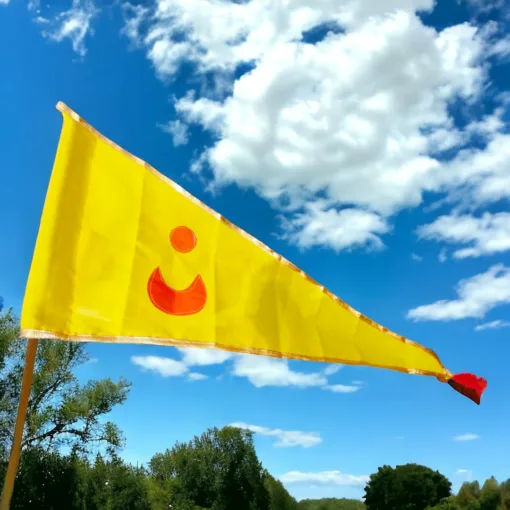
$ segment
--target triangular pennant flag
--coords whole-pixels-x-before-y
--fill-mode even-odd
[[[22,310],[22,332],[25,337],[86,341],[139,343],[220,348],[231,351],[297,359],[379,367],[414,374],[434,376],[477,402],[487,383],[472,377],[453,378],[433,351],[392,332],[356,311],[292,264],[206,206],[146,163],[128,153],[104,137],[63,104],[58,103],[64,122],[53,171],[47,195]]]

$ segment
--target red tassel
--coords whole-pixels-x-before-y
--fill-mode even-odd
[[[448,382],[451,387],[477,404],[480,405],[482,395],[486,388],[488,383],[485,379],[469,373],[462,373],[453,376]]]

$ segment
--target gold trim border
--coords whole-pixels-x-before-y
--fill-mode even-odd
[[[103,336],[85,335],[69,335],[41,330],[21,329],[21,337],[26,338],[57,340],[63,340],[77,342],[91,342],[125,344],[154,345],[164,346],[185,347],[218,349],[234,353],[243,354],[261,355],[283,359],[297,360],[315,362],[320,362],[388,369],[407,374],[431,376],[435,377],[441,382],[446,383],[454,375],[448,372],[448,376],[443,377],[434,372],[381,365],[360,361],[347,361],[339,358],[319,357],[309,356],[270,350],[250,348],[234,348],[228,345],[224,345],[220,343],[182,340],[172,338],[150,337]]]
[[[74,111],[59,100],[56,106],[57,111],[67,115],[83,126],[103,142],[149,171],[170,186],[176,191],[205,211],[291,269],[297,272],[311,284],[320,288],[328,297],[332,299],[345,309],[369,325],[405,343],[419,348],[435,358],[444,370],[444,376],[433,372],[393,367],[383,367],[363,362],[354,362],[331,358],[316,358],[287,353],[254,349],[236,349],[220,344],[148,337],[98,337],[85,335],[75,336],[69,336],[62,333],[56,333],[38,330],[22,330],[23,336],[27,338],[39,338],[58,339],[74,341],[94,341],[114,343],[128,343],[189,346],[216,348],[233,352],[264,355],[275,357],[301,360],[371,366],[379,368],[386,368],[400,372],[437,377],[442,382],[446,382],[452,377],[452,373],[445,368],[437,354],[433,350],[394,332],[374,321],[353,308],[292,263],[260,241],[232,223],[227,219],[192,195],[175,182],[167,177],[143,160],[127,151],[95,129]]]

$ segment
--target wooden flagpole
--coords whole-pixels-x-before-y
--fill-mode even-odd
[[[9,510],[11,498],[13,493],[14,483],[18,468],[21,450],[23,432],[33,377],[33,374],[38,343],[38,339],[30,338],[27,342],[25,364],[19,401],[13,440],[6,474],[0,504],[0,510]]]

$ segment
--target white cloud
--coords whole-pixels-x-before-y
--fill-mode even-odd
[[[249,430],[257,434],[264,436],[276,437],[277,439],[273,446],[280,447],[291,447],[300,446],[306,448],[315,446],[321,443],[322,441],[320,434],[313,432],[293,431],[278,429],[271,429],[266,427],[248,424],[241,422],[237,422],[230,425],[231,426]]]
[[[447,258],[447,253],[445,249],[442,249],[439,254],[438,256],[438,260],[442,263],[446,262]]]
[[[339,471],[335,470],[334,471],[312,472],[307,472],[291,471],[279,477],[282,482],[287,484],[298,483],[317,483],[325,485],[354,486],[361,486],[366,484],[369,480],[369,476],[363,475],[357,475],[345,474]]]
[[[472,470],[466,469],[458,469],[456,472],[457,475],[463,479],[470,480],[472,479],[473,475],[473,474]]]
[[[498,306],[510,303],[510,269],[502,265],[494,265],[486,272],[461,281],[457,286],[458,300],[443,300],[427,305],[420,306],[409,311],[407,317],[416,321],[425,320],[447,321],[468,318],[483,318],[487,312]]]
[[[480,437],[479,435],[472,433],[464,433],[466,434],[459,435],[454,437],[453,439],[456,441],[461,441],[459,442],[467,441],[471,441],[479,439]]]
[[[304,212],[294,214],[290,221],[284,222],[286,232],[283,237],[292,241],[300,247],[307,248],[314,246],[328,246],[338,251],[344,250],[353,247],[366,247],[367,249],[378,250],[384,247],[379,235],[389,232],[389,227],[385,219],[375,213],[358,209],[351,208],[339,210],[334,208],[324,208],[325,204],[318,201],[307,204]]]
[[[43,36],[47,37],[55,41],[60,42],[66,39],[70,39],[72,44],[73,50],[81,56],[86,55],[85,39],[87,35],[92,35],[91,20],[100,12],[95,7],[91,0],[73,0],[73,4],[70,10],[59,13],[55,19],[51,21],[52,29],[43,31]]]
[[[188,371],[188,367],[184,363],[170,358],[154,356],[132,356],[131,359],[132,363],[140,367],[144,370],[154,372],[164,377],[172,377],[185,375]]]
[[[188,125],[179,120],[174,120],[176,121],[171,121],[166,124],[160,126],[162,130],[172,136],[174,146],[179,146],[187,144],[189,139],[188,132]]]
[[[499,320],[495,320],[490,322],[481,324],[475,327],[475,331],[481,331],[489,329],[498,329],[503,328],[510,327],[510,321]]]
[[[192,372],[188,374],[188,379],[191,381],[196,381],[203,380],[208,378],[208,376],[204,374],[195,372]]]
[[[176,349],[181,353],[182,358],[181,361],[188,366],[204,366],[221,364],[233,357],[233,354],[229,352],[217,349],[193,348],[180,348]]]
[[[340,251],[351,247],[382,248],[382,236],[391,230],[390,218],[402,209],[419,206],[425,192],[443,193],[449,200],[481,205],[510,196],[510,173],[508,166],[510,135],[502,133],[501,109],[473,119],[463,128],[457,126],[448,106],[456,101],[468,109],[481,97],[487,81],[486,59],[504,45],[494,32],[465,23],[437,31],[423,24],[415,12],[434,8],[433,0],[355,0],[288,1],[284,10],[270,0],[240,2],[193,0],[158,0],[152,23],[143,36],[148,56],[160,76],[173,78],[183,62],[194,62],[198,74],[208,72],[226,84],[227,97],[199,97],[195,93],[176,100],[176,109],[184,121],[201,125],[213,134],[215,140],[194,165],[193,170],[211,169],[216,187],[232,183],[252,187],[277,207],[285,207],[284,236],[303,247],[328,246]],[[340,33],[331,32],[322,40],[312,45],[301,38],[306,31],[323,26],[342,27]],[[466,149],[448,160],[440,157],[443,150],[466,148],[474,135],[486,139],[487,147]],[[234,72],[241,64],[250,66],[251,70],[234,79]]]
[[[455,244],[467,244],[471,246],[454,251],[453,256],[458,259],[497,254],[510,250],[510,213],[501,212],[496,214],[486,213],[479,217],[468,215],[445,215],[438,218],[432,223],[419,227],[418,235],[423,238]]]
[[[9,4],[9,1],[11,0],[0,0],[0,5],[5,5]]]
[[[246,378],[257,388],[268,386],[289,386],[301,388],[310,387],[319,387],[327,384],[327,380],[322,372],[314,373],[306,373],[294,371],[290,368],[287,360],[251,355],[240,355],[234,359],[233,375]]]
[[[495,42],[491,49],[491,54],[499,58],[504,59],[510,57],[510,36],[507,36]]]
[[[423,259],[423,257],[418,255],[414,253],[412,253],[411,256],[412,259],[417,262],[421,262]]]
[[[324,386],[324,389],[337,393],[351,393],[359,391],[362,387],[359,385],[348,385],[337,384],[333,385],[330,385]]]
[[[140,34],[141,26],[147,19],[150,13],[150,9],[141,5],[133,5],[129,3],[122,3],[122,12],[125,24],[122,33],[126,35],[136,47],[141,45]]]
[[[343,365],[341,364],[329,364],[323,371],[324,375],[329,376],[333,375],[340,371],[343,367]]]

